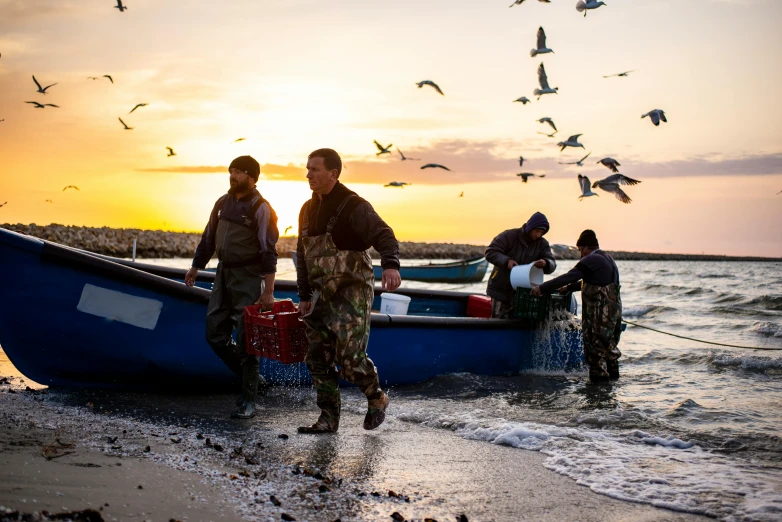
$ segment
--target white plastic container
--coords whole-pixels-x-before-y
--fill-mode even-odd
[[[510,277],[510,281],[513,288],[532,288],[533,285],[537,286],[544,282],[544,274],[543,269],[534,267],[534,264],[515,266],[511,271]]]
[[[407,315],[409,304],[412,298],[406,296],[387,292],[381,293],[381,299],[380,312],[391,315]]]

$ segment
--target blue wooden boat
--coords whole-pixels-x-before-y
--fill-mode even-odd
[[[209,390],[235,385],[237,380],[215,355],[205,340],[204,321],[210,290],[183,286],[184,270],[134,264],[130,267],[86,252],[0,229],[0,271],[11,276],[4,281],[0,310],[0,344],[12,363],[27,377],[44,385],[141,389],[164,388]],[[580,367],[584,362],[579,331],[559,330],[548,336],[533,323],[465,317],[468,293],[406,289],[398,292],[412,297],[408,316],[372,315],[369,353],[379,369],[382,385],[389,386],[420,382],[442,374],[461,372],[489,375],[504,375],[532,369],[563,370]],[[307,384],[310,380],[304,364],[285,365],[262,358],[261,373],[271,382],[289,385]],[[296,299],[295,282],[277,282],[275,297]],[[215,275],[204,272],[199,277],[204,284]]]
[[[411,280],[435,283],[459,283],[482,282],[490,263],[483,256],[459,261],[444,263],[431,263],[426,265],[412,266],[400,266],[400,273],[402,280]],[[379,281],[382,276],[382,267],[378,265],[373,265],[374,277]],[[294,250],[291,254],[294,265],[296,265],[297,254]]]

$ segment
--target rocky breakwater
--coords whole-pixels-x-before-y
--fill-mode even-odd
[[[201,232],[177,232],[154,230],[79,227],[54,224],[42,226],[34,224],[2,224],[2,228],[68,246],[101,254],[119,257],[132,257],[133,241],[137,241],[136,256],[143,258],[153,258],[192,257],[201,238]],[[464,244],[442,243],[400,242],[400,259],[467,259],[483,256],[486,246]],[[702,261],[782,261],[778,258],[745,257],[710,255],[643,253],[636,252],[608,251],[616,260]],[[556,259],[579,259],[579,251],[574,247],[555,243],[552,247]],[[280,257],[288,257],[296,247],[297,238],[292,236],[280,237],[277,247]],[[372,248],[369,253],[377,260],[381,256]]]

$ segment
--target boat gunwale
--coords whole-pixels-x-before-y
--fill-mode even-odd
[[[39,255],[42,262],[58,264],[72,268],[100,274],[155,291],[197,303],[207,303],[211,294],[210,290],[197,287],[189,287],[183,284],[142,270],[147,267],[162,268],[184,274],[185,270],[167,267],[158,267],[154,265],[139,265],[137,268],[108,260],[105,256],[62,245],[44,240],[42,249]],[[505,329],[534,329],[534,324],[523,320],[475,318],[469,317],[408,316],[381,314],[373,312],[371,318],[371,327],[398,327],[434,329],[478,329],[482,330]],[[466,292],[436,291],[421,289],[404,290],[405,295],[424,297],[435,297],[447,300],[461,300],[472,294]],[[288,285],[295,287],[295,282],[283,281]],[[42,241],[36,238],[29,238],[32,243]],[[383,291],[376,287],[375,292],[382,295]]]

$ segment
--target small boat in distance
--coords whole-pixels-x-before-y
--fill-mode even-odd
[[[459,261],[443,263],[432,263],[425,265],[400,267],[400,275],[403,281],[408,280],[437,283],[467,283],[483,281],[488,268],[489,263],[483,256]],[[373,265],[374,278],[379,281],[382,277],[382,267],[378,265]],[[297,262],[297,254],[294,250],[290,254],[295,267]]]

